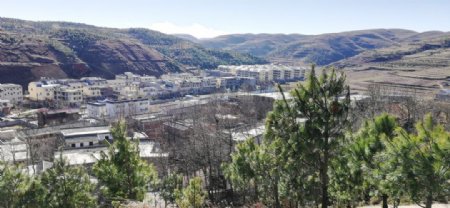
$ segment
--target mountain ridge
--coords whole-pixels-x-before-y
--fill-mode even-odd
[[[310,64],[327,65],[356,55],[362,52],[379,48],[383,48],[402,44],[408,42],[417,42],[447,35],[450,32],[434,31],[429,31],[420,33],[412,30],[398,29],[374,29],[350,31],[335,33],[328,33],[316,35],[288,34],[236,34],[224,35],[208,39],[200,39],[199,42],[202,46],[209,48],[218,49],[233,50],[237,52],[244,52],[276,62],[280,60],[287,62],[293,62],[299,64]]]
[[[98,27],[81,23],[61,22],[38,22],[7,18],[0,18],[0,83],[8,82],[17,83],[25,86],[29,81],[36,80],[43,75],[56,78],[78,78],[82,76],[99,76],[111,79],[114,75],[129,71],[139,74],[159,76],[165,73],[186,71],[190,68],[197,68],[204,69],[213,68],[221,64],[257,64],[268,63],[264,59],[255,57],[250,55],[216,49],[206,49],[198,44],[169,35],[143,28],[133,28],[123,29]]]

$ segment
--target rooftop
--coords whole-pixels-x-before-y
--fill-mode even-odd
[[[109,148],[105,147],[96,147],[98,148],[80,149],[66,150],[63,152],[55,152],[55,158],[59,158],[60,154],[61,156],[68,161],[69,165],[83,165],[92,164],[98,161],[101,157],[101,152],[107,152]],[[164,153],[160,152],[159,148],[152,142],[140,142],[139,145],[140,157],[143,158],[168,157],[168,153]]]
[[[258,126],[249,130],[241,131],[232,133],[232,137],[234,141],[244,141],[252,137],[257,137],[263,135],[265,131],[265,125],[261,125],[259,126]]]
[[[65,129],[61,130],[61,132],[64,137],[75,136],[85,135],[96,134],[103,134],[110,133],[110,127],[108,126],[104,126],[100,127],[93,127],[81,128]]]

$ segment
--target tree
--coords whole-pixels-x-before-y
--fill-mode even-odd
[[[142,201],[149,186],[157,181],[157,173],[153,165],[150,165],[140,158],[139,152],[137,144],[133,143],[126,139],[126,127],[125,122],[121,121],[111,129],[114,142],[109,148],[108,153],[103,153],[102,151],[101,159],[94,165],[93,170],[100,183],[103,196],[110,200],[118,199],[119,200],[130,199]]]
[[[25,193],[28,187],[30,179],[23,171],[19,166],[11,165],[3,162],[0,166],[0,207],[16,207],[19,201]]]
[[[308,206],[321,204],[323,208],[329,206],[329,170],[331,158],[336,157],[348,123],[348,115],[350,100],[349,88],[345,84],[345,75],[338,75],[333,68],[329,74],[326,68],[320,77],[317,77],[313,66],[307,84],[298,86],[298,88],[291,91],[292,99],[286,99],[280,86],[279,88],[284,99],[276,101],[272,112],[267,116],[264,142],[260,145],[256,145],[249,141],[238,148],[237,152],[233,153],[233,159],[231,164],[227,166],[227,175],[237,186],[240,182],[244,184],[252,180],[258,186],[257,190],[262,190],[258,197],[273,207],[290,206],[295,207],[299,205]]]
[[[19,202],[19,206],[18,207],[30,208],[39,207],[43,207],[47,206],[46,203],[45,199],[47,190],[42,186],[41,182],[38,178],[34,180],[33,180],[28,188],[24,194],[21,198]]]
[[[366,121],[355,135],[350,136],[342,147],[341,157],[337,158],[333,161],[333,179],[336,183],[333,187],[337,198],[346,200],[349,203],[362,198],[365,192],[372,192],[372,194],[382,196],[382,208],[388,208],[388,194],[389,190],[388,183],[385,182],[387,172],[381,171],[381,165],[385,160],[377,156],[386,150],[385,142],[392,142],[395,136],[395,129],[399,126],[394,117],[387,114],[381,114],[372,120]]]
[[[291,91],[292,99],[287,100],[286,98],[275,103],[274,110],[268,115],[266,123],[266,139],[273,142],[278,141],[277,150],[277,158],[287,177],[291,177],[290,182],[291,189],[298,193],[306,192],[311,197],[315,197],[317,191],[320,191],[320,203],[323,208],[328,207],[329,203],[329,175],[330,159],[336,156],[337,150],[344,135],[344,132],[348,124],[348,113],[350,101],[350,92],[349,87],[345,85],[345,78],[344,74],[338,75],[333,68],[328,74],[328,69],[323,69],[321,77],[316,77],[315,71],[313,66],[306,85],[300,85],[295,90]],[[314,190],[319,186],[321,190]],[[303,199],[297,198],[296,201],[300,201]],[[302,197],[307,195],[297,196]]]
[[[232,161],[224,166],[224,172],[236,189],[236,190],[240,192],[246,202],[245,195],[251,195],[251,189],[253,189],[255,200],[259,200],[272,207],[281,207],[280,196],[280,191],[281,183],[280,185],[281,172],[279,166],[278,168],[274,149],[274,145],[269,143],[264,143],[260,145],[256,144],[253,138],[250,138],[242,143],[238,144],[235,151],[232,156]]]
[[[199,208],[203,206],[205,197],[205,193],[203,190],[202,185],[202,181],[200,177],[194,177],[196,178],[192,178],[189,182],[189,184],[187,187],[177,194],[177,200],[176,198],[177,205],[181,208]]]
[[[95,185],[90,182],[90,178],[83,167],[78,167],[68,166],[67,162],[63,159],[57,159],[54,163],[53,167],[47,170],[38,178],[33,181],[26,192],[20,200],[20,207],[65,207],[69,208],[88,207],[96,207],[96,200],[94,196],[94,191]]]
[[[387,149],[385,157],[387,161],[383,168],[395,168],[387,174],[387,178],[393,178],[397,183],[397,189],[404,189],[409,198],[418,204],[424,201],[426,208],[431,208],[433,201],[441,197],[448,196],[450,192],[450,133],[445,130],[442,125],[435,124],[430,114],[427,114],[422,121],[417,122],[415,126],[416,132],[411,134],[400,128],[397,129],[398,136],[391,142],[387,144]]]
[[[364,198],[365,189],[366,189],[364,181],[362,163],[364,163],[360,160],[353,154],[351,146],[352,144],[351,142],[347,142],[344,144],[349,146],[349,148],[343,148],[340,150],[341,156],[334,159],[331,162],[330,192],[334,199],[336,199],[336,203],[338,207],[353,207],[360,201]]]
[[[257,191],[258,193],[257,186],[258,182],[256,181],[257,171],[255,166],[258,162],[255,157],[254,157],[258,147],[251,138],[241,143],[237,144],[236,151],[232,154],[232,158],[230,163],[224,164],[223,167],[225,176],[229,179],[235,189],[239,192],[243,192],[244,202],[246,201],[245,196],[251,194],[245,191],[252,189],[249,187],[254,187],[255,197],[258,197]]]
[[[183,184],[183,180],[181,175],[174,173],[172,173],[168,175],[161,181],[160,188],[160,196],[164,199],[165,203],[167,206],[167,202],[174,203],[176,199],[176,195],[177,191],[181,189]]]

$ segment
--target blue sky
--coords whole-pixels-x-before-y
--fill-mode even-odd
[[[46,20],[78,22],[100,26],[124,28],[135,27],[141,27],[155,29],[167,33],[188,33],[198,37],[210,37],[223,34],[238,33],[287,33],[316,34],[375,28],[401,28],[419,31],[437,30],[450,31],[450,0],[444,0],[74,0],[70,1],[56,0],[0,0],[0,16],[31,20]]]

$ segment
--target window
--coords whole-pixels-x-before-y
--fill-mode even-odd
[[[89,146],[93,146],[93,142],[89,142]]]
[[[83,147],[84,145],[84,143],[80,143],[80,147]]]
[[[75,148],[76,146],[76,144],[71,144],[71,147]]]
[[[109,140],[109,136],[105,136],[105,139],[108,140]]]

